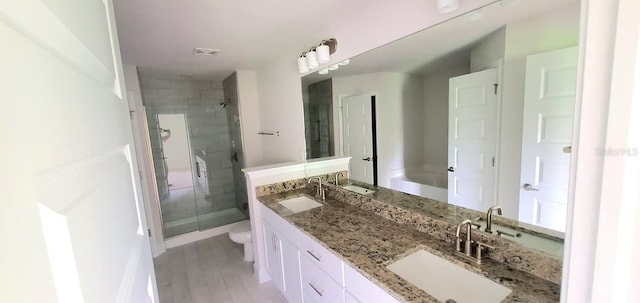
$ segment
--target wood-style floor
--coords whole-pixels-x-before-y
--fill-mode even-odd
[[[243,261],[243,255],[242,246],[231,241],[226,233],[215,237],[171,249],[154,259],[157,283],[161,303],[286,303],[286,300],[271,281],[261,285],[255,278],[252,271],[252,263]]]

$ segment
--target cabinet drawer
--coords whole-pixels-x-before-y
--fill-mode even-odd
[[[344,286],[343,262],[336,256],[327,249],[305,234],[298,230],[298,247],[301,255],[301,259],[303,258],[308,260],[324,271],[342,287]]]
[[[302,286],[305,299],[311,297],[315,303],[340,303],[344,302],[344,288],[330,277],[308,258],[301,258],[301,266]]]
[[[345,286],[349,293],[358,301],[355,302],[367,302],[390,303],[398,303],[398,301],[385,291],[351,267],[345,264],[344,266],[345,280]]]

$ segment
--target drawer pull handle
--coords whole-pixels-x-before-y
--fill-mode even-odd
[[[308,283],[311,288],[320,296],[323,296],[323,291],[319,290],[315,287],[313,283]]]
[[[315,259],[318,261],[321,261],[321,258],[315,255],[312,251],[308,250],[305,251]]]

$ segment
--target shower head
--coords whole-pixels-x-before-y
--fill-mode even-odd
[[[231,100],[230,98],[225,101],[219,104],[219,106],[222,108],[226,108],[230,103],[231,105]]]

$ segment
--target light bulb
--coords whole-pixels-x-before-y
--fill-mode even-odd
[[[318,61],[321,64],[326,63],[330,61],[330,50],[328,45],[323,44],[317,47],[316,46],[316,50]]]
[[[437,8],[438,12],[443,13],[450,13],[458,9],[459,7],[459,0],[437,0]]]
[[[312,51],[307,52],[305,56],[306,58],[308,68],[313,69],[313,68],[317,68],[319,65],[317,55],[315,50],[310,50]]]
[[[305,73],[309,71],[309,69],[307,65],[306,58],[303,56],[302,56],[297,59],[297,61],[299,73]]]

